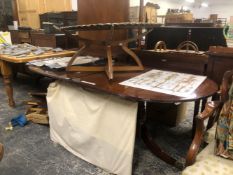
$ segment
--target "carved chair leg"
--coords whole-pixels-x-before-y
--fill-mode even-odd
[[[11,82],[12,76],[12,70],[9,64],[10,63],[4,62],[6,61],[1,61],[1,70],[3,77],[4,84],[6,92],[7,93],[9,106],[14,107],[15,107],[15,103],[13,97],[13,93],[12,80]]]
[[[109,47],[108,45],[106,49],[107,51],[107,58],[108,60],[106,69],[106,73],[109,79],[113,79],[113,69],[112,60],[113,62],[112,55],[112,48],[109,44]]]

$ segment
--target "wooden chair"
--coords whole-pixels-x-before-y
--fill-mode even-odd
[[[190,49],[191,49],[195,50],[193,51],[197,53],[199,52],[198,46],[193,42],[191,41],[184,41],[178,45],[177,50],[178,51],[185,49],[187,53]]]
[[[224,103],[228,100],[228,92],[232,82],[233,82],[233,70],[225,72],[223,77],[221,86],[219,94],[219,100],[207,102],[205,108],[203,112],[197,115],[196,120],[196,128],[195,135],[187,154],[186,161],[186,167],[182,174],[182,175],[203,174],[233,174],[233,161],[231,160],[222,158],[218,156],[215,156],[214,152],[215,144],[215,138],[216,122]],[[198,153],[203,140],[209,143],[200,153]],[[209,119],[206,127],[205,125],[205,121]]]
[[[158,41],[155,46],[154,50],[157,51],[163,51],[161,50],[166,51],[167,49],[167,47],[165,42],[163,41]]]

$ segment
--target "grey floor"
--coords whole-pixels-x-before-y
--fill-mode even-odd
[[[3,160],[0,163],[0,175],[107,175],[108,173],[103,170],[80,159],[69,152],[59,145],[52,142],[49,135],[49,127],[31,123],[23,127],[15,127],[13,131],[5,131],[5,127],[12,118],[20,114],[25,112],[25,108],[24,101],[30,99],[27,93],[29,91],[37,91],[42,88],[44,88],[46,83],[42,81],[36,85],[30,77],[20,76],[14,82],[14,95],[17,107],[13,108],[8,107],[4,88],[3,87],[2,78],[0,75],[0,141],[5,145],[5,152]],[[186,120],[176,127],[170,128],[162,125],[156,126],[152,126],[153,131],[158,131],[155,139],[160,143],[161,147],[168,151],[172,155],[177,158],[181,159],[185,157],[185,154],[191,141],[191,124],[193,111],[193,107],[192,103],[189,107],[188,118]],[[165,163],[151,153],[140,139],[136,139],[133,168],[133,174],[138,175],[175,175],[180,174],[180,170]]]

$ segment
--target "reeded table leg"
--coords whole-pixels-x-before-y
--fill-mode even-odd
[[[9,64],[5,61],[0,61],[1,71],[3,78],[5,88],[8,98],[8,100],[9,106],[14,107],[15,107],[15,103],[13,97],[13,91],[11,79],[12,77],[12,70]]]

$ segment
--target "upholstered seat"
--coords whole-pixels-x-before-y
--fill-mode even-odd
[[[215,142],[214,140],[209,144],[197,155],[196,161],[193,165],[186,168],[182,173],[182,175],[225,175],[233,175],[233,161],[231,160],[222,158],[214,155],[214,147]]]

